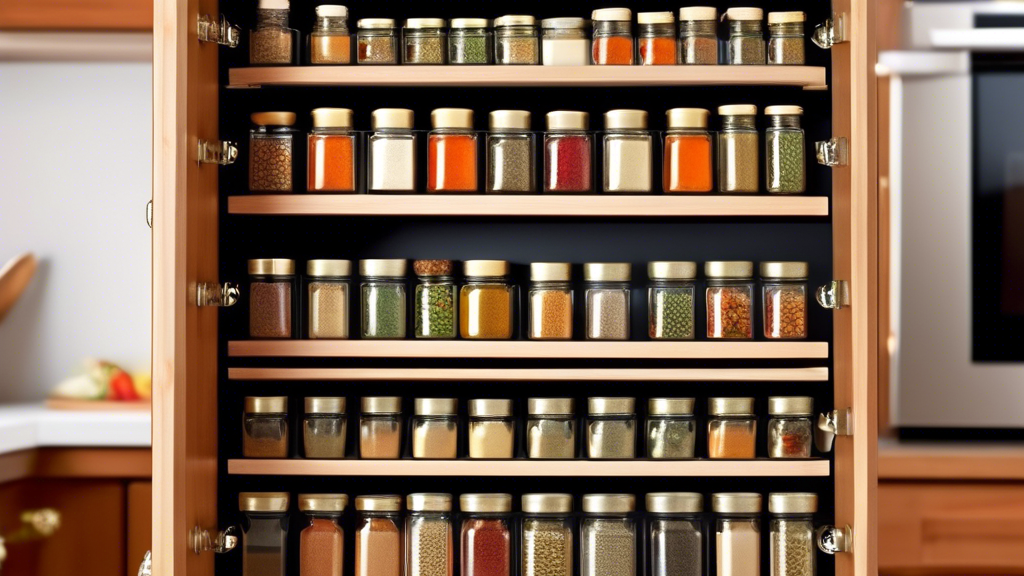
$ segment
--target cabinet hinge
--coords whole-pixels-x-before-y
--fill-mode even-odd
[[[828,284],[818,287],[815,294],[816,299],[820,306],[826,309],[835,310],[839,310],[850,306],[849,286],[845,280],[833,280]]]
[[[146,205],[146,221],[149,228],[152,229],[153,225],[153,200],[149,200]]]
[[[815,432],[815,444],[819,451],[825,453],[831,451],[834,440],[836,436],[853,436],[853,428],[852,409],[847,408],[845,409],[837,409],[827,413],[820,414]]]
[[[237,26],[232,26],[222,14],[217,18],[209,15],[199,14],[197,21],[197,36],[200,42],[205,42],[214,43],[232,48],[238,47],[240,41],[241,29]]]
[[[834,45],[840,43],[847,42],[848,38],[846,32],[846,15],[841,13],[839,14],[833,14],[831,18],[825,20],[825,22],[816,27],[811,37],[812,41],[821,48],[828,49]]]
[[[229,552],[235,548],[238,542],[237,527],[233,525],[222,531],[217,532],[217,537],[213,538],[208,530],[204,529],[197,525],[189,531],[189,538],[192,550],[195,554],[199,555],[203,552],[213,552],[217,554]]]
[[[230,307],[237,303],[240,293],[237,284],[231,283],[225,283],[221,284],[213,283],[205,283],[201,282],[196,285],[196,304],[200,307]]]
[[[853,551],[853,529],[848,525],[841,528],[830,525],[825,525],[818,528],[816,532],[816,539],[819,549],[827,554],[832,555],[839,553],[848,553]]]
[[[201,164],[215,164],[224,166],[233,164],[237,159],[239,152],[236,144],[229,141],[210,141],[198,139],[197,161]]]
[[[830,167],[845,166],[849,165],[849,147],[847,137],[834,137],[826,141],[820,141],[815,143],[816,158],[819,164]]]

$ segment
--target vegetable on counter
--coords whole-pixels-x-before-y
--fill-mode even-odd
[[[151,377],[145,373],[138,373],[133,376],[115,364],[105,361],[89,359],[85,362],[86,372],[69,378],[57,385],[51,394],[51,397],[58,398],[84,400],[136,401],[148,399],[151,395]]]

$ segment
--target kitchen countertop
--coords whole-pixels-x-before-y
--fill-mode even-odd
[[[0,455],[28,449],[51,447],[94,447],[98,448],[125,447],[149,447],[151,443],[151,415],[149,411],[68,411],[47,409],[42,403],[34,404],[17,404],[0,406]]]

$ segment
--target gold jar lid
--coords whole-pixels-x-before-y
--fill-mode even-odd
[[[525,131],[531,129],[531,112],[522,110],[497,110],[491,112],[489,116],[489,122],[490,130],[494,131],[507,130],[521,130]]]
[[[465,29],[488,28],[490,25],[490,20],[483,18],[456,18],[451,20],[451,24],[450,25],[452,29]]]
[[[348,496],[344,494],[298,494],[298,506],[300,511],[307,512],[343,512],[348,503]]]
[[[357,21],[357,28],[362,29],[391,29],[395,28],[395,20],[388,18],[364,18]]]
[[[555,17],[541,20],[541,25],[543,29],[554,29],[571,30],[584,29],[587,27],[587,23],[586,19],[579,17]]]
[[[769,24],[793,23],[800,22],[804,22],[806,19],[806,14],[801,11],[784,11],[780,12],[769,12],[767,19]]]
[[[748,7],[733,7],[735,8],[730,8],[725,12],[724,19],[732,20],[755,21],[759,21],[763,19],[764,14],[762,8]]]
[[[290,495],[286,492],[241,492],[239,495],[239,510],[245,512],[287,512],[289,505]]]
[[[695,398],[649,398],[648,414],[653,415],[672,415],[683,416],[692,415],[694,411]]]
[[[530,264],[530,275],[531,281],[538,282],[566,282],[571,281],[572,272],[570,263],[535,262]]]
[[[771,116],[782,115],[803,115],[803,107],[792,105],[777,105],[775,106],[770,106],[765,109],[765,115]]]
[[[473,110],[460,108],[440,108],[432,111],[431,115],[432,125],[434,129],[462,129],[471,130],[473,127]]]
[[[253,124],[260,126],[293,126],[296,121],[296,115],[294,112],[276,111],[268,111],[266,112],[260,112],[252,113],[250,117]]]
[[[451,511],[452,507],[452,495],[444,493],[416,493],[407,495],[406,502],[409,511],[418,512],[444,512]]]
[[[559,110],[550,112],[546,116],[547,129],[550,131],[565,130],[587,130],[589,125],[589,116],[588,112]]]
[[[692,128],[707,128],[709,123],[710,111],[705,109],[693,108],[675,108],[666,111],[668,129]]]
[[[571,494],[551,493],[537,493],[535,494],[523,494],[521,500],[522,512],[532,514],[553,514],[560,513],[567,514],[572,512],[573,506],[573,497]]]
[[[451,398],[416,398],[414,404],[414,414],[421,416],[449,416],[457,414],[457,399]]]
[[[265,275],[269,276],[280,275],[294,275],[295,271],[295,261],[288,259],[253,259],[248,261],[248,273],[251,275]]]
[[[460,496],[460,508],[462,512],[477,513],[502,513],[511,512],[512,506],[512,498],[511,494],[503,493],[494,493],[490,494],[464,494]]]
[[[675,22],[674,12],[668,11],[663,12],[642,12],[637,14],[637,23],[643,25],[648,24],[671,24]]]
[[[732,514],[756,514],[762,512],[762,496],[757,493],[731,492],[733,493],[716,493],[712,494],[712,510],[717,513]]]
[[[708,411],[709,415],[718,416],[750,416],[754,415],[754,398],[748,397],[718,397],[718,398],[708,398]]]
[[[684,261],[656,261],[648,263],[648,275],[651,280],[692,280],[696,278],[697,274],[697,266],[696,262]]]
[[[469,401],[468,406],[468,412],[470,417],[508,417],[512,416],[513,407],[511,399],[474,399]]]
[[[411,29],[428,29],[443,28],[447,25],[446,20],[439,18],[410,18],[405,21],[405,27]]]
[[[817,512],[818,506],[818,495],[814,493],[769,493],[769,512],[777,514],[813,514]]]
[[[308,414],[346,414],[346,397],[306,397],[304,401],[305,411]]]
[[[570,416],[574,414],[574,398],[528,398],[528,414],[532,416],[563,416],[567,415]]]
[[[401,397],[362,397],[360,405],[362,414],[401,414]]]
[[[646,495],[646,508],[648,512],[659,514],[675,514],[698,513],[703,512],[703,495],[699,493],[685,492],[662,492],[658,493],[650,493]]]
[[[510,270],[510,266],[508,262],[503,260],[466,260],[463,265],[464,275],[468,277],[503,277],[508,275]]]
[[[530,15],[506,15],[496,19],[494,23],[496,27],[519,26],[534,26],[536,22],[535,17]]]
[[[591,415],[633,415],[635,412],[635,398],[625,397],[592,397],[588,399],[588,413]]]
[[[705,276],[709,278],[742,279],[753,278],[753,262],[747,261],[710,261],[705,263]]]
[[[606,8],[602,9],[593,10],[591,19],[595,21],[624,21],[628,22],[632,21],[632,11],[627,8]]]
[[[351,276],[352,268],[352,263],[348,260],[309,260],[307,263],[307,275],[313,277],[347,277]]]
[[[407,261],[403,259],[368,259],[359,261],[359,272],[361,276],[370,277],[404,278],[406,274],[407,266]]]
[[[254,397],[250,396],[245,398],[245,412],[250,414],[287,413],[287,408],[288,398],[283,396],[277,397]]]
[[[415,275],[423,277],[433,277],[452,276],[454,272],[454,262],[451,260],[415,260],[413,263],[413,268]]]
[[[809,416],[813,414],[813,397],[791,396],[789,397],[769,397],[768,404],[768,415],[779,416],[791,415],[796,416]]]
[[[604,116],[606,130],[645,130],[648,126],[648,114],[645,110],[622,109],[607,111]]]
[[[627,514],[635,511],[636,499],[634,495],[628,494],[585,494],[582,499],[582,509],[584,513],[593,514]]]
[[[374,111],[371,116],[371,125],[374,130],[383,129],[406,129],[411,130],[414,126],[414,110],[393,108],[382,108]]]
[[[591,282],[628,282],[631,278],[631,264],[627,263],[585,263],[583,268],[584,276],[584,281]]]
[[[362,511],[396,512],[401,510],[402,502],[402,497],[399,495],[364,495],[355,497],[355,510]]]
[[[704,6],[680,7],[679,16],[679,21],[718,21],[718,15],[716,7]]]
[[[353,110],[344,108],[318,108],[311,111],[312,121],[313,128],[342,128],[351,129],[353,126]]]
[[[735,104],[733,105],[724,105],[718,107],[718,114],[721,116],[752,116],[757,115],[757,106],[748,104]]]
[[[760,265],[760,273],[762,278],[799,279],[806,279],[808,275],[809,266],[807,262],[762,262]]]

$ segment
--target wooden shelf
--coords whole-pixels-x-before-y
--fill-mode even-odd
[[[232,214],[266,215],[419,216],[460,216],[607,217],[676,217],[699,216],[736,217],[748,216],[821,217],[830,215],[828,197],[759,195],[751,196],[686,195],[611,196],[605,195],[571,196],[545,195],[372,195],[368,194],[328,195],[292,194],[231,196],[228,200],[228,212]]]
[[[229,380],[278,381],[500,381],[529,381],[538,382],[561,381],[670,381],[674,382],[705,381],[778,381],[827,382],[829,373],[827,367],[805,368],[751,368],[641,369],[456,369],[346,368],[228,368]]]
[[[584,460],[561,461],[521,459],[509,460],[354,460],[319,460],[297,459],[263,460],[257,459],[230,459],[228,463],[228,473],[238,475],[295,476],[421,476],[464,477],[468,476],[557,477],[715,477],[730,476],[753,477],[792,476],[829,476],[830,464],[828,460],[700,460],[676,461],[630,460],[626,461]]]

